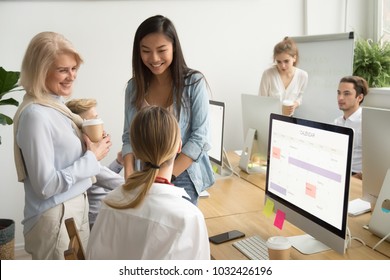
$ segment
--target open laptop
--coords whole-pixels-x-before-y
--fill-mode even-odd
[[[376,235],[382,238],[387,236],[386,240],[390,243],[390,168],[386,174],[384,181],[377,200],[375,206],[372,216],[369,223],[369,230]]]

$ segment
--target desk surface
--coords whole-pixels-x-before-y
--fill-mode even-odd
[[[277,235],[292,236],[304,233],[286,220],[282,231],[274,226],[272,217],[268,218],[262,213],[264,202],[265,174],[253,174],[249,175],[243,172],[238,170],[238,167],[234,167],[235,171],[240,174],[240,178],[234,175],[229,177],[218,179],[215,184],[208,191],[211,197],[199,199],[199,207],[202,211],[205,217],[208,230],[209,236],[235,229],[242,231],[248,236],[258,235],[265,239],[271,236]],[[341,255],[332,250],[312,255],[305,255],[294,249],[293,248],[291,258],[294,259],[363,259],[367,260],[374,259],[390,259],[390,242],[384,242],[377,247],[377,251],[370,249],[381,239],[362,227],[370,222],[371,212],[360,216],[348,218],[348,226],[353,237],[360,238],[365,242],[367,246],[362,245],[359,241],[353,240],[350,247],[347,250],[346,254]],[[247,258],[231,245],[234,241],[229,242],[217,245],[210,243],[212,256],[216,259],[245,259]],[[350,200],[361,197],[361,181],[352,177],[351,184]],[[238,166],[239,156],[232,152],[229,157],[233,166]]]
[[[210,236],[223,232],[235,229],[244,232],[248,236],[258,235],[265,240],[269,237],[277,235],[292,236],[302,234],[304,233],[294,226],[286,222],[282,231],[273,226],[271,222],[271,218],[266,218],[264,214],[260,211],[255,211],[246,213],[208,219],[206,219],[206,222]],[[291,258],[294,260],[305,259],[328,260],[348,259],[353,260],[383,260],[390,259],[386,256],[373,250],[357,241],[352,241],[351,245],[347,250],[345,254],[341,255],[332,250],[310,255],[305,255],[293,248],[291,252]],[[217,245],[210,243],[211,254],[214,258],[219,260],[236,259],[248,259],[235,248],[231,244],[237,240],[234,240],[229,242]]]
[[[215,181],[217,182],[207,191],[210,193],[210,197],[204,198],[200,198],[199,203],[201,209],[206,219],[236,214],[261,210],[263,207],[263,202],[264,196],[261,196],[261,191],[244,180],[242,180],[235,176],[229,176],[231,177],[221,178]]]

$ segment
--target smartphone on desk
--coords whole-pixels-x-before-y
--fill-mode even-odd
[[[230,231],[213,236],[209,237],[209,241],[215,244],[219,244],[232,240],[246,236],[245,235],[244,233],[237,230],[232,230],[234,231]]]

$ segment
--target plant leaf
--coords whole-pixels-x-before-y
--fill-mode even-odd
[[[20,76],[20,72],[8,71],[7,71],[2,67],[0,67],[0,100],[4,94],[17,87],[18,87],[18,83],[17,85]]]
[[[0,100],[0,105],[11,105],[18,106],[19,104],[20,103],[16,100],[12,98],[10,98],[8,99]]]
[[[3,125],[11,125],[13,122],[13,120],[9,117],[5,115],[0,113],[0,124]]]

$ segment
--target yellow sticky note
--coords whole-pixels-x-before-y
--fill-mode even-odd
[[[274,202],[271,200],[267,198],[266,201],[263,211],[263,212],[266,217],[270,217],[273,212],[274,206]]]
[[[218,172],[218,167],[214,165],[213,164],[212,168],[215,174],[216,173]]]

